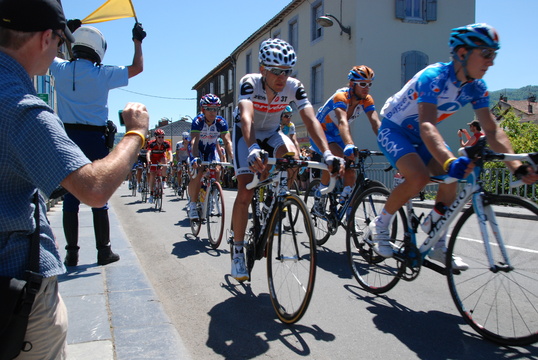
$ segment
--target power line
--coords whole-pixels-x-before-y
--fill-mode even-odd
[[[118,88],[118,90],[119,90],[135,94],[143,96],[156,98],[172,100],[188,100],[186,101],[198,100],[195,98],[182,98],[166,97],[154,95],[146,94],[141,93],[128,90],[122,88]]]

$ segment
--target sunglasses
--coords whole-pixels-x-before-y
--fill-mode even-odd
[[[220,109],[217,107],[205,107],[203,108],[205,111],[216,112]]]
[[[292,69],[286,69],[278,68],[266,67],[264,68],[273,74],[273,75],[278,76],[283,75],[287,76],[291,75],[292,71]]]
[[[371,87],[373,83],[369,82],[370,83],[366,82],[354,82],[354,84],[360,86],[362,88],[364,88]]]
[[[164,138],[164,136],[157,136],[157,138]]]
[[[290,118],[293,116],[291,115],[284,115],[281,117],[286,118]]]
[[[57,32],[56,31],[52,31],[52,33],[60,39],[58,43],[58,47],[61,47],[67,40],[67,39]]]
[[[492,60],[496,58],[497,54],[497,53],[494,49],[488,48],[479,48],[481,57],[488,60]]]

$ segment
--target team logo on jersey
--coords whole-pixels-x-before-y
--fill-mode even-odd
[[[296,92],[296,99],[299,100],[307,99],[307,94],[303,86],[302,86],[298,88]]]
[[[246,82],[241,85],[240,94],[243,95],[249,95],[253,93],[254,89],[252,84],[248,82]]]
[[[413,101],[417,99],[418,97],[418,93],[415,89],[411,88],[410,88],[407,93],[407,96],[409,100]]]

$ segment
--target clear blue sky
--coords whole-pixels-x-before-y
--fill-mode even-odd
[[[291,1],[289,0],[228,0],[206,0],[202,2],[177,0],[132,0],[139,20],[149,34],[143,42],[145,71],[132,79],[126,88],[111,90],[109,97],[109,118],[117,122],[117,113],[128,101],[137,101],[145,104],[150,112],[152,128],[162,116],[176,121],[184,115],[195,116],[195,100],[179,100],[196,98],[196,94],[191,87],[223,60],[250,35],[274,16]],[[492,68],[488,72],[485,78],[490,89],[518,88],[528,85],[538,85],[538,74],[537,69],[538,49],[534,32],[538,4],[537,0],[515,0],[508,3],[504,0],[476,0],[476,22],[487,22],[499,31],[502,47]],[[133,48],[131,31],[134,24],[133,18],[94,24],[107,37],[108,49],[104,59],[104,64],[119,65],[128,65],[132,64]],[[106,0],[62,0],[67,18],[84,18],[100,6]]]

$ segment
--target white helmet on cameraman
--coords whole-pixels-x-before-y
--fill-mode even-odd
[[[73,44],[73,52],[75,57],[80,57],[88,59],[98,64],[101,64],[107,48],[107,43],[102,33],[97,29],[91,26],[84,26],[77,29],[73,34],[75,41]]]

